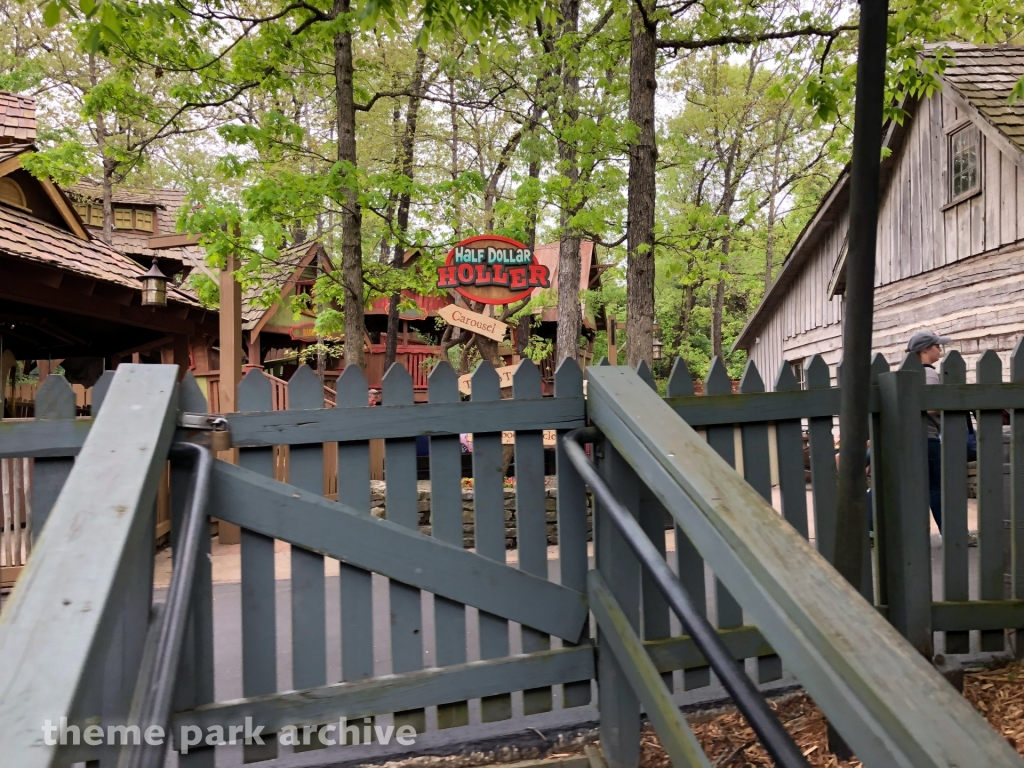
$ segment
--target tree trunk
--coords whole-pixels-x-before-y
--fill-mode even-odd
[[[108,245],[112,245],[113,217],[113,209],[112,194],[113,178],[116,161],[112,158],[104,156],[102,160],[103,171],[102,176],[102,192],[103,222],[102,239]],[[105,134],[102,117],[98,115],[97,120],[98,134]],[[105,152],[105,140],[100,150]]]
[[[521,357],[525,356],[525,351],[529,344],[531,315],[527,314],[520,319],[515,332],[515,345],[516,353]],[[536,245],[536,231],[538,215],[536,206],[534,206],[529,215],[526,246],[532,252]],[[528,178],[532,180],[539,179],[540,167],[540,161],[535,156],[528,165]]]
[[[636,4],[647,0],[635,0],[632,7],[631,33],[630,86],[628,117],[639,129],[638,139],[629,149],[627,249],[627,364],[632,367],[642,360],[652,363],[654,302],[654,221],[656,166],[657,154],[654,123],[656,76],[656,22],[651,18],[649,8],[646,21]]]
[[[581,276],[580,234],[571,220],[579,210],[574,193],[579,181],[579,170],[575,142],[566,140],[561,134],[579,120],[578,98],[579,82],[576,51],[579,22],[579,0],[562,0],[561,6],[562,22],[560,30],[562,37],[572,35],[572,53],[562,61],[562,97],[558,145],[559,156],[568,184],[560,215],[560,233],[558,279],[558,310],[556,352],[556,365],[566,358],[579,360],[579,341],[582,331],[582,313],[579,299]]]
[[[782,138],[779,134],[778,123],[775,130],[775,145],[772,169],[772,178],[768,205],[767,230],[765,252],[765,294],[770,289],[772,281],[775,237],[775,227],[777,216],[777,197],[779,193],[780,181],[781,149]]]
[[[102,240],[109,246],[112,242],[113,220],[112,186],[113,182],[113,176],[116,169],[116,160],[106,154],[108,135],[103,112],[96,113],[95,122],[95,131],[97,146],[100,155],[102,172],[101,179],[101,186],[103,217]],[[95,88],[99,80],[95,54],[90,53],[89,58],[89,80],[91,88]]]
[[[457,119],[458,115],[455,100],[455,89],[454,82],[449,81],[450,114],[451,126],[451,148],[452,158],[451,173],[453,182],[457,182],[460,174],[459,163],[459,136]],[[455,191],[453,198],[453,220],[452,225],[455,239],[460,241],[462,228],[461,217],[461,200],[459,192]]]
[[[338,133],[338,160],[347,165],[342,212],[342,265],[344,292],[343,310],[345,321],[345,364],[365,368],[364,349],[364,304],[361,241],[361,212],[357,177],[356,122],[353,82],[354,73],[352,32],[348,25],[353,22],[347,19],[345,29],[334,37],[334,55]],[[348,15],[350,10],[349,0],[336,0],[335,11],[339,17]]]
[[[679,341],[680,346],[686,343],[688,339],[693,306],[694,306],[694,287],[691,285],[687,285],[684,290],[682,305],[682,311],[680,315],[680,321],[678,325]]]
[[[411,181],[414,173],[415,135],[417,130],[418,114],[422,93],[425,58],[425,51],[421,46],[417,51],[401,151],[401,173]],[[397,235],[393,255],[393,268],[402,270],[405,248],[405,234],[409,221],[411,202],[411,191],[407,188],[399,198],[395,231]],[[390,297],[384,367],[385,373],[396,360],[400,319],[399,308],[401,293],[397,291]]]
[[[725,278],[722,274],[717,282],[712,318],[712,339],[713,355],[723,358],[723,347],[722,328],[725,292]],[[726,236],[722,243],[722,264],[723,268],[728,258],[730,247],[730,236]]]

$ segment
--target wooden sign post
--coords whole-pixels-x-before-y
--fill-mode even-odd
[[[437,314],[445,320],[448,324],[468,330],[499,342],[505,338],[508,328],[506,324],[494,318],[453,305],[446,305],[437,310]]]

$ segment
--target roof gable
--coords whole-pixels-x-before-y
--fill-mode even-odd
[[[71,202],[60,188],[50,180],[36,178],[22,168],[22,159],[35,149],[33,145],[9,145],[0,148],[0,178],[9,178],[18,184],[28,199],[28,208],[34,216],[58,227],[65,229],[77,238],[87,241],[91,239]]]
[[[327,262],[325,266],[328,270],[332,269],[322,244],[318,241],[307,241],[281,251],[279,261],[273,264],[264,264],[261,276],[261,285],[280,289],[280,298],[269,306],[262,306],[258,301],[263,291],[259,288],[249,289],[243,297],[242,308],[242,320],[244,329],[256,334],[282,304],[283,299],[293,291],[302,272],[315,261],[318,255],[322,255]]]
[[[1011,107],[1006,103],[1013,86],[1024,74],[1024,46],[981,46],[952,43],[944,46],[953,50],[956,57],[949,59],[941,79],[944,96],[950,97],[978,126],[987,139],[1013,159],[1019,167],[1024,168],[1024,100]],[[849,166],[824,198],[815,214],[798,237],[775,280],[737,338],[732,349],[750,349],[773,309],[780,305],[788,290],[819,243],[849,204]],[[881,163],[881,187],[883,192],[887,188],[892,169],[902,150],[904,138],[921,102],[916,100],[905,105],[907,116],[903,125],[889,124],[882,145],[891,152]],[[830,293],[841,287],[845,279],[845,248],[828,284]]]
[[[1024,46],[970,46],[962,44],[950,44],[956,56],[950,60],[941,79],[962,95],[975,109],[980,117],[1005,136],[1018,152],[1024,152],[1024,100],[1019,100],[1013,105],[1007,104],[1013,88],[1024,75]]]

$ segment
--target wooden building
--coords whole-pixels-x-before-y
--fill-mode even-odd
[[[141,189],[117,188],[112,191],[113,218],[111,243],[112,247],[148,268],[154,258],[158,260],[161,271],[170,276],[180,274],[184,276],[195,269],[206,271],[203,251],[194,235],[177,233],[176,219],[185,202],[186,191],[177,189]],[[90,180],[84,180],[69,188],[68,192],[82,221],[92,233],[101,233],[103,226],[103,190],[101,185]]]
[[[37,179],[22,168],[22,160],[35,149],[35,105],[31,99],[0,92],[0,345],[7,361],[2,370],[8,376],[11,370],[10,360],[38,362],[40,371],[61,360],[69,381],[89,387],[104,369],[148,351],[158,359],[188,367],[189,346],[196,338],[217,336],[217,315],[202,308],[196,298],[171,282],[168,286],[166,306],[143,306],[140,277],[148,270],[140,262],[102,242],[80,216],[68,194],[50,179]]]
[[[972,378],[974,362],[983,350],[994,349],[1007,361],[1014,344],[1024,333],[1024,101],[1008,107],[1009,92],[1024,72],[1024,47],[951,45],[955,52],[941,80],[941,88],[933,96],[906,105],[908,116],[902,125],[889,125],[884,140],[890,154],[882,161],[882,186],[878,232],[873,345],[893,365],[902,359],[907,341],[914,332],[928,328],[952,339],[950,348],[962,352]],[[733,346],[748,351],[769,386],[785,360],[801,378],[805,359],[820,353],[833,368],[841,358],[849,198],[849,171],[843,173],[797,240],[771,288]]]

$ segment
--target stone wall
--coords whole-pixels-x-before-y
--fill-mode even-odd
[[[557,485],[555,476],[545,477],[545,516],[547,527],[549,545],[557,544]],[[505,539],[507,549],[513,549],[517,547],[516,525],[515,488],[505,488],[504,495]],[[474,492],[472,488],[462,488],[462,505],[464,540],[464,545],[471,548],[474,544]],[[418,508],[420,532],[427,535],[431,534],[430,504],[431,498],[430,481],[418,481]],[[371,512],[375,517],[386,519],[385,481],[371,481]],[[592,503],[588,494],[588,540],[592,540]]]

